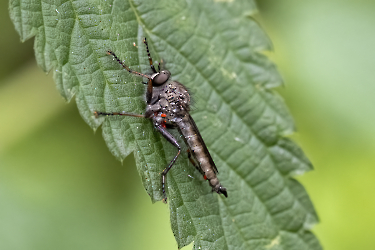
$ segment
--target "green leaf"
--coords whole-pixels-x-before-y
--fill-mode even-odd
[[[186,154],[182,154],[167,176],[167,189],[172,228],[179,248],[194,242],[195,249],[321,249],[319,243],[309,230],[318,218],[305,190],[291,175],[313,169],[311,165],[297,145],[283,137],[294,130],[293,122],[282,100],[271,88],[281,85],[282,81],[273,64],[260,51],[271,49],[270,41],[251,16],[256,10],[254,1],[236,0],[145,1],[105,0],[74,1],[10,0],[10,15],[23,41],[35,35],[35,53],[38,64],[46,71],[53,70],[57,87],[63,97],[69,100],[75,95],[78,108],[84,120],[94,129],[102,124],[103,136],[110,150],[117,158],[123,159],[134,151],[139,173],[146,190],[153,202],[162,200],[160,174],[177,152],[171,145],[154,130],[149,120],[129,117],[112,117],[95,119],[93,111],[125,111],[142,114],[145,108],[145,88],[140,78],[132,76],[107,54],[106,50],[112,50],[134,70],[145,72],[149,70],[147,55],[141,39],[147,37],[153,59],[159,61],[164,60],[174,79],[185,84],[193,95],[194,107],[192,114],[200,130],[220,173],[219,178],[228,191],[228,199],[214,193],[198,171],[190,164]]]

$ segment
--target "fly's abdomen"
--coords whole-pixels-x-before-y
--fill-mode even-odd
[[[208,150],[200,134],[198,129],[190,115],[185,116],[179,124],[178,122],[178,127],[182,135],[184,136],[185,140],[189,147],[194,157],[198,162],[199,166],[204,174],[213,190],[218,193],[223,193],[227,198],[227,193],[225,188],[221,186],[220,182],[216,176],[218,172],[216,167]]]

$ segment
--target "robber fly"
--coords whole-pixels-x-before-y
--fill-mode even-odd
[[[167,174],[174,164],[181,152],[181,147],[177,141],[167,129],[172,128],[177,128],[189,149],[188,156],[191,163],[200,171],[204,178],[208,180],[212,190],[227,197],[227,191],[220,183],[217,177],[218,171],[196,125],[189,113],[190,96],[185,86],[178,82],[170,79],[171,73],[167,70],[160,70],[160,62],[158,68],[157,72],[155,68],[149,51],[146,37],[144,40],[152,73],[148,74],[139,73],[131,69],[126,65],[111,51],[107,51],[107,55],[112,55],[122,67],[126,69],[129,73],[144,77],[148,79],[147,86],[146,97],[147,107],[144,115],[124,112],[117,112],[111,113],[96,111],[94,113],[95,117],[106,116],[120,115],[146,118],[152,120],[155,128],[165,139],[178,149],[177,154],[163,171],[161,175],[163,197],[163,201],[166,203],[165,183]],[[198,163],[198,166],[191,157],[191,154]]]

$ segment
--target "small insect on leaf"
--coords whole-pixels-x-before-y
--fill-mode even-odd
[[[170,79],[171,74],[168,70],[160,69],[160,63],[157,71],[154,66],[145,37],[144,42],[147,52],[150,66],[153,73],[149,74],[145,74],[132,70],[117,57],[115,53],[109,50],[107,54],[113,56],[118,63],[130,73],[147,78],[148,80],[147,84],[146,99],[147,104],[146,108],[145,115],[141,115],[124,112],[108,112],[94,111],[95,117],[103,116],[120,115],[146,118],[152,121],[156,130],[170,143],[177,148],[178,152],[161,174],[163,201],[167,203],[166,188],[166,175],[173,166],[181,152],[181,148],[177,140],[167,129],[177,129],[182,136],[188,148],[188,157],[193,166],[197,168],[203,176],[205,180],[208,180],[212,190],[227,197],[227,190],[221,184],[217,177],[218,171],[199,131],[194,121],[189,113],[190,109],[190,96],[185,86],[178,82]]]

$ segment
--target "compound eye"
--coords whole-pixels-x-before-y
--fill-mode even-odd
[[[166,70],[163,70],[160,72],[154,77],[153,82],[156,85],[161,85],[168,81],[168,80],[170,76],[170,72]]]

